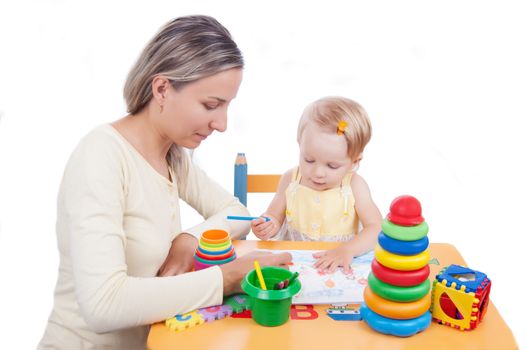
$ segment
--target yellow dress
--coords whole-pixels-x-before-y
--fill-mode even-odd
[[[276,236],[275,240],[312,241],[349,241],[357,233],[359,220],[354,207],[355,201],[350,184],[352,172],[345,175],[340,186],[335,188],[323,191],[318,191],[300,184],[301,176],[297,167],[293,173],[292,179],[286,190],[286,218],[281,229]]]

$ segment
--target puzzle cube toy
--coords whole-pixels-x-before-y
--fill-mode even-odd
[[[440,324],[444,324],[460,330],[474,330],[482,320],[486,312],[489,301],[489,297],[491,286],[491,281],[487,278],[486,274],[458,265],[450,265],[442,270],[437,276],[433,284],[431,312],[434,320]]]

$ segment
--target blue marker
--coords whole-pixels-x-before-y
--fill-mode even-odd
[[[239,216],[227,216],[227,219],[230,220],[237,220],[250,221],[255,220],[261,218],[261,217],[240,216]],[[266,217],[262,217],[265,219],[265,223],[266,222],[270,221],[270,218]]]

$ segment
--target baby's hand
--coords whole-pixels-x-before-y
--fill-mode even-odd
[[[252,231],[255,235],[257,237],[262,240],[267,240],[273,237],[277,232],[279,228],[276,219],[269,215],[267,215],[251,221],[251,227]],[[271,219],[266,221],[266,218]]]
[[[317,259],[314,265],[320,272],[327,272],[332,273],[336,271],[339,266],[343,266],[343,273],[346,274],[350,273],[351,269],[350,265],[352,264],[353,256],[349,248],[350,247],[349,243],[344,243],[337,248],[330,250],[314,253],[313,257]]]

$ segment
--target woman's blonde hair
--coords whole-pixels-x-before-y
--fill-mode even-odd
[[[176,90],[191,82],[234,68],[242,68],[244,64],[242,53],[233,40],[228,30],[212,17],[199,15],[176,18],[164,25],[145,47],[127,77],[124,88],[124,96],[128,112],[133,115],[145,108],[152,98],[152,81],[157,76],[165,76]],[[174,144],[168,156],[168,161],[178,175],[187,172],[186,156],[180,146]],[[182,178],[178,176],[178,182]]]
[[[369,141],[372,133],[370,120],[366,112],[362,106],[356,102],[350,99],[342,97],[325,97],[313,102],[306,107],[303,113],[298,126],[297,139],[300,143],[305,126],[312,121],[328,132],[338,133],[338,128],[341,121],[347,123],[341,136],[346,138],[348,148],[348,155],[353,162],[361,159],[361,155],[365,147]]]

